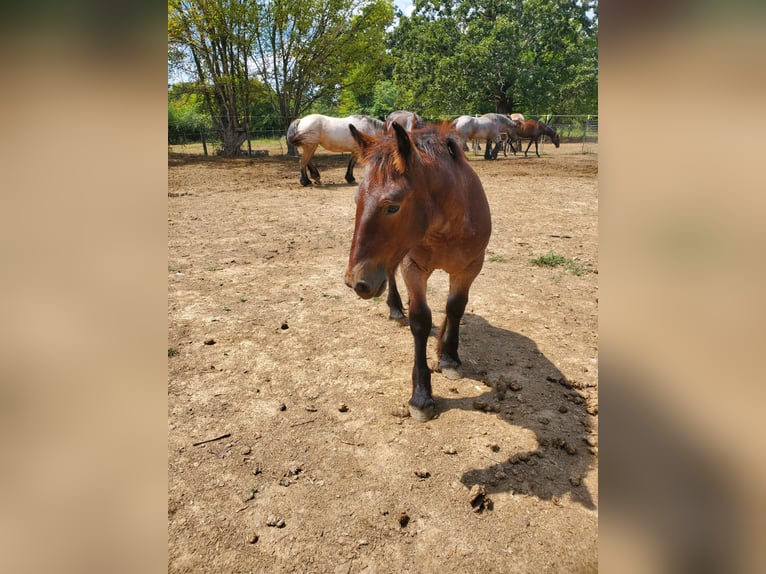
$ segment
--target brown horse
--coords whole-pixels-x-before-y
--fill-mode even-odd
[[[448,125],[431,126],[409,132],[395,122],[392,129],[380,136],[367,136],[350,124],[350,130],[358,144],[366,170],[357,192],[355,225],[344,282],[361,297],[367,299],[382,294],[387,280],[399,264],[409,294],[409,322],[414,341],[415,357],[412,375],[413,392],[409,401],[410,413],[418,421],[428,421],[433,415],[435,407],[431,386],[431,375],[426,358],[426,347],[432,324],[432,315],[426,299],[427,281],[434,270],[441,269],[449,273],[449,293],[446,305],[446,317],[438,334],[436,350],[438,360],[436,369],[449,378],[459,378],[459,324],[467,304],[469,289],[482,267],[491,231],[491,220],[488,202],[481,182],[465,157],[459,137]],[[391,313],[403,314],[400,298],[398,308],[392,307]]]
[[[539,158],[538,144],[540,137],[544,135],[549,137],[557,149],[560,145],[560,138],[558,133],[552,128],[548,126],[543,122],[536,120],[526,120],[520,125],[515,134],[514,139],[519,141],[522,139],[530,139],[529,143],[525,151],[525,157],[527,157],[527,153],[533,141],[535,145],[535,153]],[[514,154],[517,152],[514,147]],[[518,146],[520,151],[521,145]]]

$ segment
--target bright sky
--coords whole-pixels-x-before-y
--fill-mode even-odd
[[[413,0],[395,0],[395,4],[405,15],[409,17],[414,8]]]

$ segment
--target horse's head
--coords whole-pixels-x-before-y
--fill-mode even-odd
[[[558,133],[554,131],[551,133],[550,138],[552,142],[556,148],[559,148],[560,144],[560,137]]]
[[[422,172],[417,168],[422,160],[410,134],[397,123],[393,121],[391,130],[377,137],[369,136],[358,131],[352,124],[348,126],[360,149],[360,157],[366,165],[366,171],[356,195],[356,218],[345,281],[361,297],[367,299],[382,294],[386,286],[387,273],[393,272],[409,249],[421,239],[428,225],[428,214],[419,198],[424,194],[417,192],[422,185]]]

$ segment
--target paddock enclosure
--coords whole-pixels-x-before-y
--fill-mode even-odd
[[[298,160],[272,151],[267,157],[227,159],[168,152],[168,571],[173,572],[589,572],[598,570],[598,154],[582,152],[582,144],[562,143],[559,150],[546,143],[539,157],[508,156],[489,162],[467,153],[487,193],[494,225],[482,271],[473,284],[461,329],[462,380],[450,380],[433,372],[436,418],[422,424],[404,416],[411,389],[412,339],[409,328],[389,320],[385,296],[362,301],[343,281],[354,224],[356,187],[343,179],[349,156],[319,150],[316,156],[323,184],[304,188],[298,181]],[[437,270],[428,281],[428,299],[435,327],[427,345],[429,362],[433,361],[436,330],[443,319],[448,286],[446,274]]]

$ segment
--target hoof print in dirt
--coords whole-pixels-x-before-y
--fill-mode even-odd
[[[269,515],[265,524],[270,527],[283,528],[285,525],[285,521],[281,518],[274,515]]]
[[[475,484],[471,489],[469,493],[468,499],[473,511],[477,513],[480,513],[485,510],[492,510],[492,500],[486,496],[486,489],[484,485],[479,484]]]
[[[415,474],[419,479],[424,480],[430,477],[430,472],[425,469],[419,469],[415,471]]]
[[[296,482],[298,477],[302,470],[302,464],[295,462],[289,463],[288,470],[284,474],[282,478],[277,483],[286,487]]]
[[[401,528],[405,528],[409,523],[410,519],[409,515],[405,512],[401,512],[398,516],[397,519],[399,524]]]

